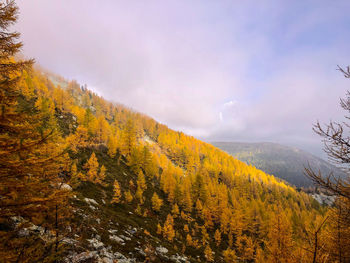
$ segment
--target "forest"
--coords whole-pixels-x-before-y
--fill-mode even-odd
[[[0,3],[0,178],[0,262],[173,262],[170,256],[162,257],[150,240],[156,240],[170,251],[186,257],[186,262],[350,262],[349,184],[344,182],[333,183],[308,170],[311,177],[323,187],[333,189],[338,197],[333,207],[320,206],[312,197],[289,184],[252,166],[247,165],[215,147],[179,131],[175,131],[147,116],[122,105],[109,102],[75,81],[69,81],[42,68],[32,60],[22,60],[18,55],[21,49],[20,34],[9,29],[17,20],[18,10],[14,1]],[[79,261],[73,254],[86,253],[92,219],[80,216],[78,212],[87,207],[86,214],[95,215],[104,214],[100,228],[104,228],[110,220],[116,224],[133,220],[138,227],[143,229],[138,242],[144,253],[136,256],[134,261],[112,259],[105,261],[96,254],[86,261]],[[108,233],[99,235],[102,243],[110,242],[113,252],[127,250],[126,246],[111,242]],[[81,200],[99,198],[100,212],[92,210]],[[349,107],[348,100],[343,105]]]

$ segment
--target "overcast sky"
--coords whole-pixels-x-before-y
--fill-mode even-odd
[[[321,147],[321,139],[312,133],[312,124],[319,120],[323,122],[340,119],[343,114],[339,106],[339,98],[343,97],[350,84],[336,69],[337,65],[345,66],[350,64],[349,42],[350,38],[350,1],[296,0],[233,1],[191,0],[157,1],[147,0],[123,1],[109,0],[17,0],[20,10],[20,20],[16,27],[22,34],[25,55],[35,58],[39,64],[69,79],[76,79],[82,84],[86,84],[107,99],[124,104],[149,115],[172,128],[183,131],[206,141],[267,141],[288,144],[319,154]]]

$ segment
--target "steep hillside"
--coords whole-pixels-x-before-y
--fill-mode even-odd
[[[72,187],[70,226],[71,232],[60,231],[63,258],[77,262],[119,260],[118,262],[142,262],[147,259],[156,262],[233,262],[238,259],[247,262],[268,262],[275,253],[295,253],[294,262],[308,255],[307,250],[300,250],[299,246],[311,246],[305,242],[303,230],[305,226],[312,228],[324,210],[309,196],[294,189],[278,179],[240,161],[211,145],[179,132],[174,131],[146,116],[119,105],[114,105],[74,82],[65,82],[39,71],[25,75],[22,88],[28,97],[46,104],[35,103],[40,111],[51,108],[62,137],[66,141],[70,164],[65,166],[66,183]],[[276,242],[286,242],[287,250],[283,252]],[[282,227],[284,232],[275,232],[276,226]],[[54,84],[64,83],[64,89]]]
[[[304,167],[310,165],[313,170],[318,171],[325,175],[329,175],[332,171],[337,176],[345,176],[338,168],[323,160],[311,154],[296,148],[286,146],[274,143],[253,143],[231,142],[213,142],[212,144],[230,154],[236,158],[246,163],[254,166],[269,174],[271,174],[288,182],[298,187],[305,187],[312,186],[313,184],[310,179],[305,176],[304,171]]]

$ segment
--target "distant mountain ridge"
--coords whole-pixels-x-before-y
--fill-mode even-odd
[[[316,171],[320,170],[323,175],[328,175],[332,170],[335,176],[344,176],[344,173],[338,168],[324,160],[300,149],[279,144],[267,142],[257,143],[229,142],[212,142],[213,145],[221,149],[247,164],[250,164],[266,172],[284,180],[298,187],[305,187],[312,186],[313,184],[310,179],[304,175],[304,167],[310,166]]]

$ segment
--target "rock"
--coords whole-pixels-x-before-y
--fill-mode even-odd
[[[43,235],[45,231],[43,227],[35,225],[31,225],[33,226],[28,227],[28,230],[37,234]]]
[[[84,201],[89,204],[98,205],[98,203],[93,199],[88,198],[84,198]]]
[[[186,256],[181,256],[177,254],[176,255],[172,255],[170,258],[171,260],[177,263],[185,263],[189,262]]]
[[[164,247],[160,246],[158,247],[156,247],[156,251],[161,254],[164,254],[168,253],[168,249]]]
[[[132,228],[134,229],[127,230],[128,233],[132,235],[135,235],[133,234],[137,233],[137,228]]]
[[[76,263],[84,262],[85,261],[89,259],[96,259],[97,257],[97,252],[95,251],[86,251],[88,252],[83,252],[79,254],[73,256],[73,259],[72,257],[71,262]]]
[[[72,187],[69,185],[64,183],[61,185],[61,189],[69,191],[72,191]]]
[[[30,235],[30,231],[26,228],[22,228],[24,229],[20,229],[18,232],[18,236],[23,237],[28,237]]]
[[[102,249],[101,250],[99,254],[103,257],[106,258],[114,259],[114,257],[113,253],[108,250],[110,250],[110,246],[109,249],[104,248]]]
[[[110,240],[116,241],[118,243],[124,246],[125,244],[124,240],[119,237],[116,235],[111,235],[113,236],[109,236]]]
[[[129,241],[132,239],[123,235],[118,236],[124,240]]]
[[[73,239],[69,238],[64,238],[63,237],[62,242],[70,245],[73,245],[77,243],[77,241]]]
[[[335,196],[331,196],[325,195],[321,193],[322,194],[313,194],[312,197],[318,202],[322,205],[332,206],[334,202],[336,197]]]
[[[25,221],[25,219],[23,217],[19,216],[15,216],[11,217],[12,221],[17,225],[18,224],[26,222]]]
[[[146,253],[140,248],[137,248],[136,246],[135,250],[141,255],[145,257],[146,257]]]
[[[97,261],[100,263],[113,263],[114,262],[113,259],[105,257],[103,258],[101,260],[101,258]]]
[[[127,259],[124,255],[118,252],[115,252],[114,255],[114,259],[120,260],[123,259],[121,260]]]
[[[131,259],[127,258],[128,259],[121,259],[116,262],[120,263],[136,263],[136,260],[135,259]]]
[[[104,244],[100,241],[95,238],[90,239],[86,240],[90,243],[90,246],[96,249],[100,249],[104,247]]]
[[[109,232],[109,233],[114,235],[117,234],[118,230],[115,230],[111,229],[107,231]]]

